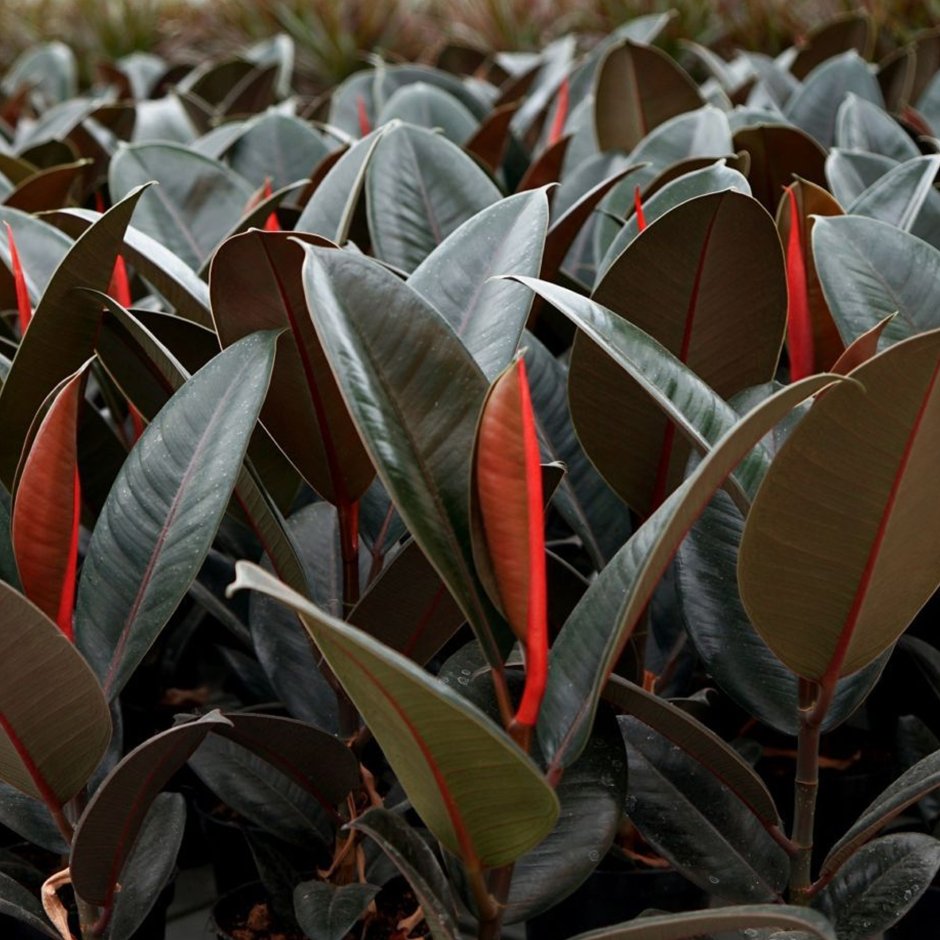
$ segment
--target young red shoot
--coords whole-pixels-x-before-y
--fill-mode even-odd
[[[547,146],[552,147],[562,138],[569,111],[569,81],[567,76],[560,85],[558,92],[555,112],[547,141]]]
[[[787,316],[787,346],[790,365],[790,381],[797,381],[818,371],[814,365],[813,330],[807,286],[805,257],[801,237],[801,219],[794,188],[790,186],[787,190],[790,212],[790,226],[786,254],[786,272],[789,302]]]
[[[32,317],[32,308],[25,276],[12,229],[9,223],[5,223],[7,231],[11,257],[12,271],[14,279],[19,324],[21,335],[24,335]]]

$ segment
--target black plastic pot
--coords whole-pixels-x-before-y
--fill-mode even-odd
[[[676,912],[698,909],[707,905],[707,894],[673,870],[598,870],[592,874],[575,892],[549,910],[529,920],[526,926],[528,940],[567,940],[578,933],[627,921],[648,909]]]

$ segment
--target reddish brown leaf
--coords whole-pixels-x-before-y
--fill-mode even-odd
[[[787,329],[787,344],[790,366],[790,379],[795,381],[814,373],[815,359],[813,345],[812,326],[810,316],[803,246],[800,237],[800,225],[791,223],[787,244],[786,261],[788,296]],[[799,211],[792,185],[786,189],[792,221],[799,219]]]

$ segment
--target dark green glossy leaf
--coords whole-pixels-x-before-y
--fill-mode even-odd
[[[439,245],[464,222],[499,199],[499,190],[472,159],[444,137],[424,129],[405,125],[392,126],[381,138],[368,168],[366,181],[369,227],[376,256],[397,268],[410,273]]]
[[[107,906],[112,900],[124,866],[133,849],[135,839],[156,796],[202,741],[215,727],[229,723],[217,710],[197,720],[178,725],[149,739],[126,755],[108,776],[91,799],[77,826],[70,861],[72,882],[79,895],[90,903]]]
[[[583,749],[600,694],[639,617],[648,603],[663,572],[685,534],[731,470],[770,428],[806,397],[833,380],[831,376],[803,380],[776,394],[744,417],[717,442],[693,474],[644,523],[592,583],[565,624],[551,652],[548,684],[539,722],[539,741],[546,756],[556,767],[569,765]]]
[[[270,111],[247,123],[245,131],[228,151],[227,158],[232,169],[256,187],[262,187],[267,180],[275,191],[308,177],[329,151],[321,135],[308,124],[293,116]]]
[[[416,292],[374,261],[345,252],[308,247],[304,273],[308,303],[322,344],[351,413],[379,474],[406,524],[472,624],[491,661],[501,663],[508,632],[475,573],[469,535],[470,460],[478,415],[486,392],[486,380],[449,326]]]
[[[885,328],[880,345],[884,346],[940,326],[940,309],[936,287],[940,280],[940,252],[913,235],[876,220],[847,216],[817,220],[814,227],[813,252],[824,295],[844,342],[851,342],[892,314],[897,314]]]
[[[609,713],[601,715],[582,755],[565,773],[555,790],[561,805],[559,821],[543,842],[516,861],[504,919],[506,923],[517,923],[549,908],[576,889],[594,870],[608,852],[620,824],[627,790],[628,769],[623,740],[616,723]]]
[[[899,124],[879,106],[850,92],[846,97],[838,111],[835,143],[840,148],[879,154],[900,162],[918,157],[921,153],[915,143]]]
[[[450,887],[435,856],[427,844],[400,816],[381,807],[373,807],[351,822],[348,827],[363,832],[374,840],[408,881],[424,913],[425,920],[433,940],[459,940],[460,935],[457,926],[457,906]]]
[[[428,301],[448,322],[474,358],[487,379],[491,380],[507,366],[515,351],[532,303],[532,294],[522,286],[502,280],[490,280],[494,275],[507,274],[537,276],[540,270],[549,214],[545,189],[512,195],[480,211],[457,229],[421,263],[408,279],[408,284]]]
[[[274,355],[274,334],[254,334],[218,355],[177,392],[143,434],[122,469],[92,535],[82,572],[76,607],[76,638],[111,697],[117,695],[184,595],[209,548],[233,488],[269,382]]]
[[[0,287],[0,298],[5,308],[16,309],[15,293],[13,288],[11,255],[5,223],[9,224],[13,232],[24,273],[31,303],[35,309],[53,273],[72,245],[72,240],[47,223],[18,210],[0,206],[0,258],[8,271],[0,273],[10,281]]]
[[[25,840],[49,851],[62,855],[67,854],[69,848],[62,834],[56,826],[48,809],[42,802],[34,797],[29,796],[6,783],[0,781],[0,823]]]
[[[835,925],[839,940],[866,940],[894,925],[910,909],[929,886],[940,868],[940,840],[921,833],[896,833],[876,840],[860,849],[839,868],[833,879],[813,902]]]
[[[18,57],[3,77],[2,88],[5,94],[11,95],[23,87],[29,87],[43,103],[63,101],[75,95],[78,87],[78,65],[73,51],[64,42],[52,41],[29,48]]]
[[[420,81],[398,88],[383,105],[376,119],[376,126],[385,124],[395,119],[432,130],[439,129],[447,139],[460,147],[473,135],[479,123],[469,109],[451,94],[435,85]]]
[[[711,894],[739,903],[772,902],[780,898],[789,876],[789,858],[752,812],[714,776],[677,746],[634,717],[619,719],[626,743],[630,771],[629,790],[624,810],[648,842],[686,877]]]
[[[319,184],[303,210],[295,226],[296,231],[319,234],[341,245],[347,240],[357,205],[359,201],[369,164],[382,137],[393,124],[378,129],[354,144],[332,167]]]
[[[137,189],[106,213],[73,244],[50,280],[34,313],[27,335],[21,343],[0,395],[0,425],[5,431],[0,437],[0,478],[7,486],[12,483],[22,448],[35,414],[52,389],[91,356],[101,316],[101,306],[93,297],[76,289],[107,290],[125,229],[143,190]]]
[[[826,160],[826,177],[831,191],[842,206],[849,205],[887,172],[898,165],[896,160],[872,153],[845,151],[833,147]]]
[[[49,922],[45,915],[41,904],[31,891],[8,875],[0,871],[0,914],[13,918],[38,932],[55,940],[61,940],[60,935]]]
[[[873,801],[828,854],[823,864],[822,873],[831,873],[836,871],[863,845],[906,809],[915,804],[940,786],[940,750],[925,757],[907,770]]]
[[[294,895],[295,914],[298,922],[308,937],[318,940],[343,940],[362,915],[380,889],[374,885],[356,883],[339,886],[325,882],[313,880],[301,883],[295,888]]]
[[[183,837],[186,819],[186,806],[184,798],[179,793],[163,793],[157,795],[142,825],[138,840],[128,861],[121,882],[121,890],[116,897],[107,940],[130,940],[143,922],[175,873],[177,858]]]
[[[696,940],[704,931],[713,932],[736,930],[747,930],[768,927],[778,930],[787,928],[803,931],[820,940],[837,940],[836,935],[828,921],[816,912],[806,908],[780,905],[746,905],[726,907],[716,910],[642,917],[628,923],[577,935],[571,940]]]
[[[876,78],[866,62],[852,50],[833,57],[822,63],[807,75],[803,85],[788,102],[785,111],[787,118],[818,141],[823,147],[830,148],[834,142],[838,110],[847,94],[853,93],[860,98],[882,106],[883,100]]]
[[[163,143],[147,143],[126,146],[115,155],[109,167],[109,188],[114,199],[122,198],[135,187],[154,179],[160,184],[151,188],[142,199],[135,217],[135,226],[171,250],[193,270],[199,269],[219,243],[239,220],[253,194],[251,184],[221,164],[180,145]]]
[[[211,735],[204,740],[187,762],[202,782],[227,806],[250,823],[283,841],[300,846],[309,845],[313,854],[315,847],[330,845],[332,832],[329,818],[320,804],[310,793],[270,764],[263,756],[218,735]],[[330,755],[326,751],[322,767],[328,772]],[[338,748],[345,747],[336,739],[321,732],[324,738],[335,742]],[[315,772],[319,766],[306,764],[306,770]]]
[[[777,808],[764,783],[735,749],[687,712],[675,705],[617,676],[611,676],[604,693],[604,699],[624,710],[682,749],[684,754],[702,764],[712,775],[721,780],[752,813],[767,827],[781,826],[781,820]]]

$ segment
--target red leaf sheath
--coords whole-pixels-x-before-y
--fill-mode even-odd
[[[7,231],[11,257],[12,271],[14,279],[19,324],[21,335],[25,334],[27,328],[32,317],[32,309],[24,272],[11,226],[5,222]]]
[[[356,97],[357,114],[360,134],[362,138],[366,136],[372,131],[371,123],[368,115],[365,98],[359,93]]]
[[[647,226],[641,198],[641,191],[639,186],[635,186],[634,193],[634,202],[637,224],[639,232],[643,232]]]
[[[566,76],[560,86],[558,92],[555,113],[549,133],[547,143],[548,147],[554,146],[562,138],[569,111],[569,81]]]
[[[787,346],[790,365],[790,381],[797,381],[815,373],[813,338],[813,327],[810,313],[804,252],[800,237],[801,229],[800,215],[793,186],[787,188],[790,211],[790,227],[786,255],[786,272],[789,300],[787,318]]]

